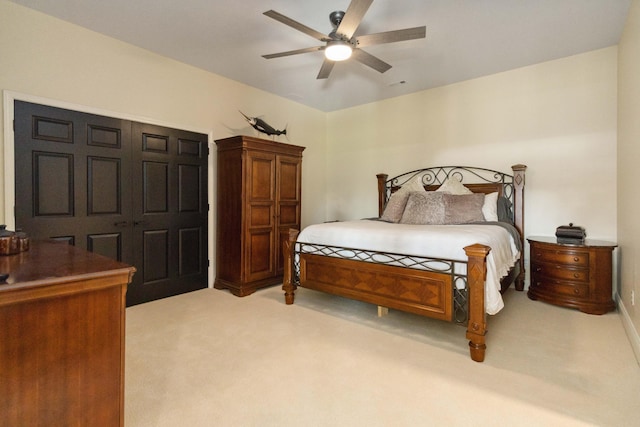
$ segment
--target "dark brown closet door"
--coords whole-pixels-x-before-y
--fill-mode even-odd
[[[139,303],[150,297],[154,299],[202,288],[207,285],[207,152],[206,135],[199,134],[146,124],[133,123],[132,129],[134,173],[133,182],[134,266],[142,266],[141,281],[130,287],[127,297],[128,303]]]
[[[15,208],[16,228],[24,230],[33,239],[56,239],[131,264],[133,260],[131,242],[132,237],[131,168],[130,121],[90,115],[78,112],[22,102],[15,102],[15,167],[16,201]]]
[[[137,270],[127,291],[127,304],[131,305],[207,287],[207,136],[203,135],[45,106],[16,101],[15,105],[16,227],[25,231],[34,239],[57,239],[135,266]]]

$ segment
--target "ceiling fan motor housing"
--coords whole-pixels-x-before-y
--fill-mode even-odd
[[[332,25],[336,30],[338,26],[339,26],[346,12],[342,11],[335,11],[330,13],[329,17]]]

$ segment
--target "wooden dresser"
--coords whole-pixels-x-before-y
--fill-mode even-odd
[[[124,422],[124,364],[125,296],[127,287],[136,269],[127,265],[63,243],[49,242],[32,242],[30,250],[16,255],[0,256],[0,273],[9,273],[7,283],[0,285],[0,426],[122,426]]]
[[[530,267],[531,281],[528,292],[529,298],[567,307],[574,308],[589,314],[603,314],[615,309],[615,304],[612,298],[612,252],[617,245],[611,242],[586,239],[583,243],[579,244],[558,243],[556,237],[529,237],[530,249]]]
[[[262,287],[281,283],[284,270],[282,242],[288,239],[289,228],[300,229],[302,156],[303,147],[247,136],[238,136],[217,141],[217,195],[216,270],[215,289],[229,289],[235,296],[247,296]]]

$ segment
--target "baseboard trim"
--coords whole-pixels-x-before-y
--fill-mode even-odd
[[[626,333],[632,347],[638,365],[640,365],[640,335],[636,329],[622,301],[618,295],[616,295],[620,316]]]

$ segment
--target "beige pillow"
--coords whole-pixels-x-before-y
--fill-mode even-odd
[[[472,194],[472,191],[463,185],[457,177],[452,176],[446,179],[445,181],[436,191],[440,192],[444,192],[457,195]]]
[[[462,195],[444,194],[445,208],[445,224],[460,224],[485,221],[482,209],[484,202],[485,196],[482,192]]]
[[[405,224],[439,225],[445,223],[445,209],[444,196],[447,194],[440,192],[410,192],[400,223]]]
[[[400,223],[407,224],[437,225],[450,224],[462,224],[466,223],[484,221],[484,217],[482,213],[482,208],[484,201],[484,194],[455,195],[442,192],[410,192]]]
[[[401,220],[410,192],[425,192],[420,176],[416,176],[407,182],[399,189],[393,193],[387,202],[387,204],[380,219],[389,222],[397,223]]]

